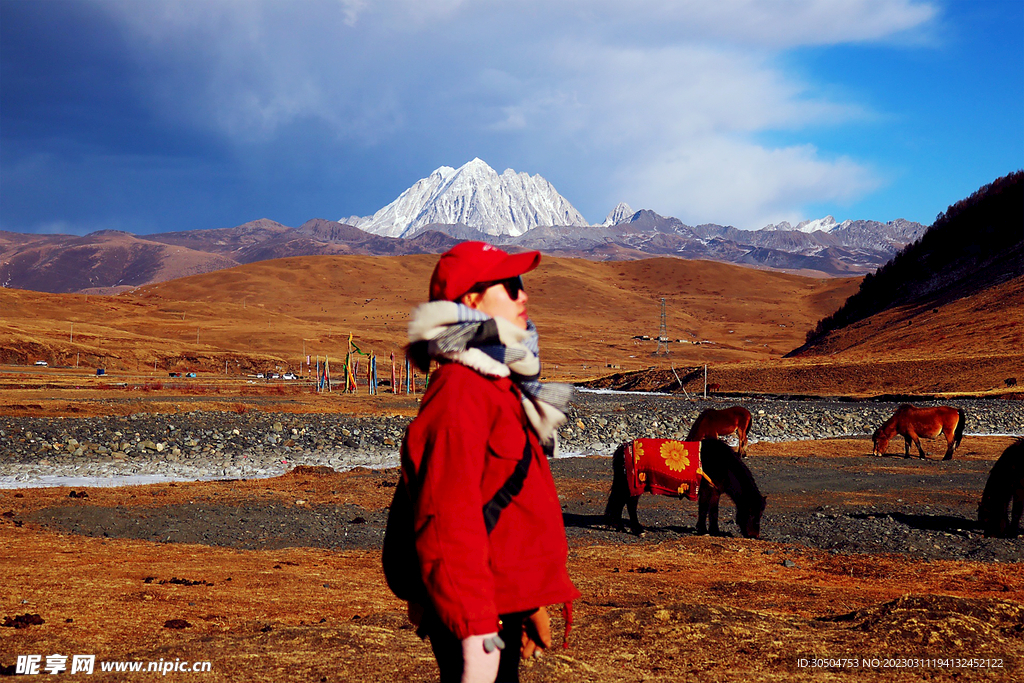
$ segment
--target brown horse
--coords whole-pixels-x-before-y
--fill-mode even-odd
[[[945,406],[926,408],[917,408],[909,404],[899,405],[894,414],[873,433],[873,455],[883,455],[892,437],[897,433],[905,438],[905,457],[909,458],[911,441],[915,444],[922,459],[927,458],[921,444],[920,437],[935,438],[942,434],[946,437],[947,447],[943,460],[951,460],[954,452],[961,442],[965,427],[966,415],[963,410]]]
[[[747,436],[752,420],[750,412],[741,406],[733,406],[726,409],[718,410],[709,408],[701,412],[684,441],[691,442],[702,441],[707,438],[714,438],[736,434],[739,442],[737,452],[741,457],[745,457],[747,453]]]
[[[1024,507],[1024,438],[1008,447],[992,467],[978,509],[978,518],[986,537],[1009,538],[1017,537]],[[1012,498],[1013,503],[1010,519],[1008,519],[1007,508]]]
[[[703,535],[708,533],[708,522],[711,535],[720,535],[718,524],[719,497],[724,493],[734,501],[736,508],[736,522],[745,538],[759,538],[761,518],[766,505],[766,497],[761,495],[752,475],[744,463],[728,445],[716,438],[702,440],[700,450],[702,469],[712,484],[704,483],[698,490],[698,520],[696,532]],[[605,513],[606,522],[620,531],[625,530],[621,518],[624,505],[628,508],[631,531],[637,535],[643,535],[643,528],[639,522],[637,513],[638,495],[631,497],[625,465],[625,452],[627,444],[621,444],[613,455],[613,481]]]

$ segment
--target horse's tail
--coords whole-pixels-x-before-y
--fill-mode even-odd
[[[628,484],[626,480],[625,465],[625,449],[627,444],[623,443],[614,451],[612,459],[612,467],[613,473],[612,484],[605,512],[606,518],[620,519],[624,500],[628,496]],[[624,491],[627,495],[623,495]]]
[[[737,437],[738,441],[737,452],[741,457],[745,457],[747,453],[748,438],[752,422],[752,416],[749,410],[741,407],[740,412],[740,420],[738,420]]]
[[[958,409],[958,422],[954,432],[954,442],[953,444],[954,450],[959,447],[961,441],[965,430],[966,418],[966,412],[962,409]]]

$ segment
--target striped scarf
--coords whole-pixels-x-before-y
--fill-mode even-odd
[[[540,383],[539,339],[534,324],[529,320],[526,331],[502,318],[493,318],[484,313],[456,302],[436,301],[420,305],[413,310],[409,328],[410,343],[427,342],[429,356],[436,360],[449,360],[465,365],[486,376],[510,378],[520,389],[526,414],[543,444],[550,450],[554,447],[557,427],[565,421],[565,415],[573,390],[572,384]]]

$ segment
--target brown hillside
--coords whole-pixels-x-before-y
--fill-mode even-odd
[[[258,219],[233,228],[200,230],[191,230],[156,234],[148,236],[153,241],[187,247],[191,249],[219,254],[236,262],[238,252],[291,232],[292,229],[269,219]]]
[[[417,255],[388,258],[353,256],[295,258],[261,262],[148,286],[115,296],[51,295],[11,289],[1,291],[0,362],[29,363],[42,358],[54,364],[102,365],[130,370],[188,368],[223,372],[226,360],[230,371],[298,367],[302,354],[342,356],[350,331],[361,348],[383,354],[402,350],[410,308],[426,299],[426,285],[437,256]],[[797,345],[813,322],[832,310],[856,288],[857,280],[813,279],[710,262],[658,259],[627,262],[596,262],[545,257],[537,271],[526,277],[532,315],[540,328],[546,375],[550,378],[575,379],[591,378],[614,371],[608,365],[634,371],[652,365],[763,361],[775,358]],[[655,342],[634,340],[634,335],[658,336],[661,296],[667,299],[669,337],[702,344],[674,343],[671,357],[651,358]]]
[[[807,343],[792,354],[814,353],[829,333],[877,315],[883,315],[894,309],[938,309],[943,305],[979,293],[1016,278],[1024,277],[1024,171],[1017,171],[984,186],[967,198],[949,207],[917,241],[905,247],[875,273],[865,276],[857,292],[836,311],[819,322],[807,338]]]
[[[961,354],[1020,355],[1024,347],[1024,275],[962,298],[940,305],[921,303],[893,308],[833,332],[804,354],[836,356],[852,359],[884,355],[890,358],[938,357]]]
[[[235,262],[212,253],[148,241],[120,231],[102,231],[81,237],[62,235],[48,235],[26,241],[7,239],[0,241],[0,283],[43,292],[61,292],[113,287],[136,286],[150,282],[177,278],[231,267]]]
[[[1019,277],[954,301],[896,307],[830,333],[823,340],[794,358],[776,358],[768,362],[715,364],[709,381],[720,385],[722,392],[755,391],[794,394],[863,396],[919,394],[929,395],[962,394],[1021,396],[1024,379],[1024,277]],[[678,391],[679,382],[671,371],[664,370],[605,377],[591,385],[597,387],[661,391]],[[680,375],[688,392],[703,390],[703,374],[698,372],[689,377]],[[830,292],[822,291],[823,301],[810,300],[823,308],[835,304]]]

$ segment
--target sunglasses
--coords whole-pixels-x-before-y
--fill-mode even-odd
[[[483,292],[496,285],[502,285],[505,289],[512,301],[516,301],[519,297],[520,292],[525,289],[521,276],[517,276],[499,280],[477,283],[469,292]]]

